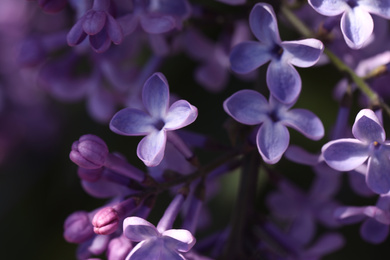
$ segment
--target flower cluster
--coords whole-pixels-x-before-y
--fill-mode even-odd
[[[80,260],[196,260],[229,259],[299,260],[351,258],[370,259],[375,256],[364,254],[376,251],[384,258],[389,258],[388,250],[382,252],[379,246],[389,240],[390,214],[390,142],[385,136],[390,121],[389,88],[390,55],[388,50],[390,9],[390,0],[295,0],[273,1],[222,0],[208,1],[184,0],[6,0],[0,2],[0,55],[0,165],[6,176],[1,190],[6,191],[4,209],[6,222],[17,221],[4,228],[12,244],[21,247],[20,241],[11,241],[20,234],[27,236],[26,250],[2,251],[5,259],[45,258],[57,259],[59,255]],[[49,250],[57,240],[49,241],[53,235],[59,235],[61,247]],[[13,212],[13,202],[24,203],[22,208]],[[345,232],[344,226],[359,223],[351,232]],[[35,199],[35,188],[45,194]],[[367,243],[363,250],[358,247],[359,243]]]

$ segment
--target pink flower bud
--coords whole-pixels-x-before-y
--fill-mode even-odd
[[[97,212],[94,217],[92,221],[93,229],[96,234],[104,235],[108,235],[116,231],[119,225],[119,217],[117,211],[111,207],[106,207]]]
[[[74,142],[72,146],[72,150],[70,153],[70,158],[73,162],[81,167],[88,169],[97,169],[103,166],[107,157],[108,153],[108,149],[104,141],[98,137],[94,135],[83,135],[78,141]]]

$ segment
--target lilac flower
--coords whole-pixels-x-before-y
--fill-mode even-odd
[[[316,221],[327,227],[335,227],[339,224],[333,216],[334,209],[339,205],[331,198],[337,190],[339,182],[335,175],[328,175],[325,172],[317,175],[309,191],[305,193],[297,187],[286,181],[282,181],[278,184],[279,190],[271,193],[267,197],[266,201],[273,214],[278,219],[289,223],[289,236],[293,238],[296,242],[306,246],[314,237],[316,233]],[[322,169],[326,171],[328,169]]]
[[[388,236],[389,232],[390,218],[390,194],[385,194],[380,196],[375,206],[365,206],[357,207],[349,206],[339,207],[335,212],[335,216],[344,222],[351,224],[361,220],[363,218],[364,220],[360,228],[360,233],[362,238],[366,241],[373,244],[378,244],[384,242]]]
[[[268,67],[266,78],[268,87],[271,93],[275,98],[284,103],[291,103],[296,100],[301,90],[301,79],[297,71],[293,66],[304,67],[309,67],[314,65],[319,59],[323,51],[324,46],[319,40],[313,39],[309,39],[294,41],[281,41],[278,30],[276,16],[271,6],[264,3],[259,3],[255,5],[250,14],[249,21],[250,27],[254,35],[261,42],[249,41],[243,42],[233,47],[230,56],[231,67],[233,71],[244,74],[251,72],[269,61],[271,61]]]
[[[175,102],[169,107],[169,88],[168,83],[164,75],[160,73],[155,73],[146,81],[143,88],[142,97],[143,103],[146,111],[132,108],[126,108],[121,110],[114,115],[110,123],[110,129],[117,134],[133,136],[138,136],[147,135],[139,143],[137,149],[137,156],[148,166],[155,166],[159,164],[163,158],[167,139],[168,131],[175,130],[186,126],[194,122],[197,116],[197,108],[193,106],[185,100],[179,100]]]
[[[136,260],[147,259],[158,260],[185,259],[181,253],[187,252],[192,248],[196,241],[192,234],[188,230],[182,229],[171,229],[174,221],[183,205],[185,199],[184,195],[179,193],[173,199],[156,227],[154,225],[142,218],[133,216],[125,219],[123,225],[123,232],[126,237],[135,242],[139,242],[130,253],[125,260]]]
[[[105,52],[110,46],[111,41],[116,44],[120,44],[123,39],[123,34],[122,29],[119,24],[108,11],[110,4],[110,0],[94,0],[94,3],[92,9],[86,12],[76,23],[71,29],[68,34],[67,37],[68,44],[71,46],[75,46],[79,44],[88,36],[90,44],[93,50],[99,53]]]
[[[366,181],[369,188],[376,193],[381,194],[387,193],[390,189],[390,175],[388,175],[388,170],[390,166],[390,161],[389,157],[390,147],[387,141],[385,141],[385,133],[380,121],[373,111],[369,109],[363,109],[357,114],[352,130],[352,134],[357,139],[349,138],[345,138],[336,140],[329,142],[323,146],[322,151],[325,160],[328,165],[333,168],[340,171],[349,171],[355,169],[367,161],[367,168]]]
[[[133,11],[120,19],[127,34],[131,34],[136,29],[138,25],[148,34],[159,34],[168,32],[174,29],[181,28],[183,20],[187,19],[190,15],[191,11],[190,4],[185,0],[160,0],[158,1],[134,0],[132,1]]]
[[[237,121],[243,124],[250,125],[260,125],[256,138],[257,147],[264,161],[270,164],[273,164],[278,162],[289,145],[289,133],[286,126],[292,127],[307,137],[313,140],[318,140],[322,138],[324,134],[324,128],[319,118],[310,111],[302,109],[293,109],[289,110],[294,103],[288,105],[281,103],[271,96],[268,103],[263,95],[253,90],[242,90],[235,93],[224,102],[224,110]]]
[[[390,1],[386,0],[308,0],[309,4],[319,13],[328,16],[334,16],[342,14],[340,26],[342,33],[347,44],[350,48],[359,49],[364,46],[364,45],[373,32],[374,26],[373,20],[370,14],[374,14],[390,20]]]
[[[124,234],[131,240],[138,243],[127,257],[126,260],[150,259],[157,260],[179,259],[181,260],[185,258],[180,254],[183,252],[187,252],[192,248],[195,243],[195,239],[189,231],[181,229],[172,229],[161,232],[159,232],[155,226],[149,222],[139,217],[130,217],[125,219],[124,224]]]

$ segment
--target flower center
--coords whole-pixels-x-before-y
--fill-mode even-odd
[[[276,122],[280,121],[280,119],[278,115],[277,111],[271,111],[269,114],[270,119],[274,122]]]
[[[157,120],[154,124],[154,126],[157,130],[161,131],[159,130],[162,130],[165,125],[165,122],[162,120],[161,119]]]
[[[357,0],[348,0],[347,3],[351,8],[353,8],[357,6],[358,4],[357,5]]]
[[[282,47],[276,44],[275,44],[272,50],[271,51],[271,52],[274,57],[274,58],[278,59],[282,56],[283,52],[284,51]]]

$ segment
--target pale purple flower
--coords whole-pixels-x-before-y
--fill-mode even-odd
[[[279,190],[269,194],[266,199],[267,204],[274,216],[288,224],[288,234],[298,243],[305,245],[309,243],[313,239],[316,234],[317,228],[317,221],[327,227],[336,227],[338,224],[333,215],[334,210],[338,205],[332,198],[338,189],[339,183],[337,176],[331,174],[327,175],[328,171],[323,173],[318,173],[311,186],[310,190],[306,193],[287,181],[282,181],[278,183]],[[327,171],[328,166],[324,165],[323,171]]]
[[[181,253],[187,252],[192,248],[196,241],[192,234],[188,231],[183,229],[171,229],[161,232],[151,223],[139,217],[127,217],[123,223],[124,235],[132,241],[139,242],[127,257],[126,260],[139,260],[143,259],[158,260],[181,260],[185,259]]]
[[[374,28],[373,18],[372,20],[371,14],[377,15],[390,20],[390,0],[308,0],[309,4],[318,12],[323,15],[330,16],[342,15],[340,25],[342,33],[347,44],[350,48],[359,49],[364,46],[364,45],[371,35]]]
[[[232,95],[225,101],[223,105],[226,112],[237,121],[243,124],[250,125],[260,125],[256,137],[256,141],[259,152],[265,162],[273,164],[278,162],[288,147],[290,138],[287,126],[295,129],[307,137],[313,140],[318,140],[322,138],[324,134],[324,128],[321,121],[315,114],[308,110],[302,109],[290,109],[295,102],[288,105],[281,103],[271,96],[268,104],[264,96],[253,90],[241,90]]]
[[[69,32],[67,36],[67,41],[70,46],[75,46],[83,42],[86,37],[89,36],[89,41],[93,50],[99,53],[105,52],[111,46],[111,41],[116,44],[120,44],[123,40],[123,35],[122,28],[112,15],[108,12],[110,4],[110,0],[95,0],[92,9],[88,10],[74,25]]]
[[[259,3],[255,5],[250,14],[249,21],[250,27],[254,35],[261,42],[253,41],[245,41],[233,47],[230,56],[231,67],[234,72],[244,74],[251,72],[266,63],[270,61],[267,71],[266,79],[268,87],[271,93],[275,98],[284,103],[291,103],[298,98],[301,88],[301,78],[294,66],[301,67],[309,67],[314,65],[319,59],[323,51],[324,47],[321,41],[314,39],[307,39],[295,41],[281,41],[279,34],[276,17],[273,9],[270,5],[263,3]]]
[[[187,0],[131,0],[133,9],[132,12],[120,18],[121,23],[126,31],[125,34],[131,34],[139,25],[147,34],[162,34],[182,27],[182,22],[190,16],[191,12],[191,7]]]
[[[387,193],[390,189],[390,176],[388,173],[390,166],[390,145],[385,139],[385,132],[380,121],[374,112],[369,109],[363,109],[357,115],[352,129],[352,133],[355,138],[343,138],[329,142],[323,146],[322,151],[325,162],[331,167],[340,171],[350,171],[355,169],[367,161],[367,167],[366,181],[369,188],[376,193],[381,194]]]
[[[178,100],[169,107],[169,88],[168,83],[164,75],[160,73],[155,73],[146,81],[143,88],[142,99],[145,109],[145,111],[133,108],[125,108],[116,113],[111,120],[110,125],[110,129],[114,132],[121,135],[136,136],[146,136],[138,143],[137,152],[138,157],[148,166],[155,166],[159,164],[163,158],[167,139],[167,132],[179,129],[188,125],[195,121],[198,113],[197,108],[193,106],[188,102],[184,100]]]
[[[335,216],[342,221],[347,223],[352,224],[358,221],[364,220],[360,228],[360,233],[362,238],[366,241],[370,243],[375,244],[383,243],[387,238],[389,233],[390,217],[390,194],[385,194],[380,196],[375,206],[363,206],[359,207],[349,206],[339,207],[335,212]]]

